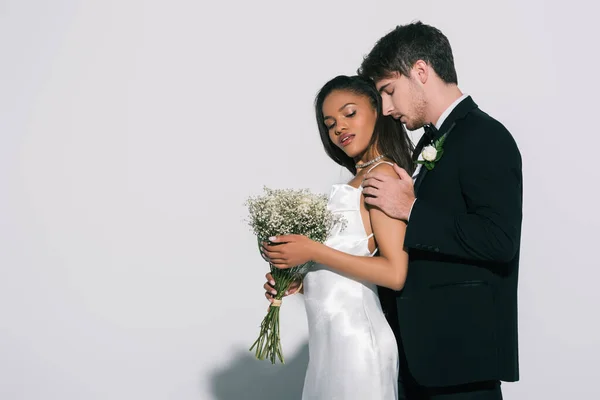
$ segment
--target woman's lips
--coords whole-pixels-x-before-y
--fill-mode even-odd
[[[339,142],[342,147],[344,147],[350,144],[353,140],[355,136],[354,134],[345,134],[341,136],[340,137]]]

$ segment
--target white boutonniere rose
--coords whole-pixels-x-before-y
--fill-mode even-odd
[[[424,148],[421,153],[423,160],[417,161],[417,164],[423,164],[428,170],[432,170],[437,162],[441,159],[444,152],[443,145],[447,135],[447,133],[440,138]]]
[[[425,161],[429,161],[430,162],[435,160],[437,155],[437,151],[435,147],[431,145],[429,145],[424,148],[422,152],[422,156]]]

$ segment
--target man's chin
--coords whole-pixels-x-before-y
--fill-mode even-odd
[[[419,129],[420,127],[415,125],[415,124],[408,122],[404,124],[406,129],[410,131],[413,131]]]
[[[404,124],[406,129],[410,131],[414,131],[419,129],[423,127],[426,124],[422,123],[415,123],[411,121],[408,122]]]

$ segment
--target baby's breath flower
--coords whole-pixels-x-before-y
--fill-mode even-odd
[[[264,187],[265,195],[250,197],[246,203],[249,209],[249,218],[248,223],[257,237],[262,240],[272,236],[291,234],[303,235],[315,241],[322,243],[326,240],[333,227],[336,223],[343,223],[341,216],[332,214],[327,208],[328,199],[326,195],[312,193],[307,189],[272,189]]]

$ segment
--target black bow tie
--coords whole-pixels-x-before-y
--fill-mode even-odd
[[[420,153],[425,146],[433,141],[436,136],[438,132],[437,128],[432,124],[428,124],[423,126],[424,132],[423,136],[422,136],[414,150],[413,155],[413,162],[416,162]]]
[[[438,131],[438,130],[435,126],[431,124],[428,124],[423,127],[424,129],[424,135],[427,135],[429,141],[433,141]]]

